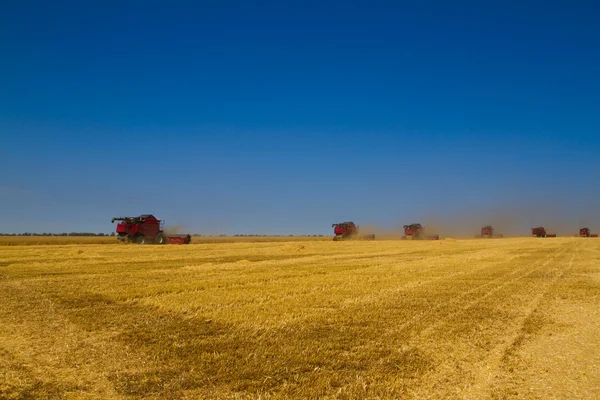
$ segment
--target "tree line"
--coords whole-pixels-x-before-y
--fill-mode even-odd
[[[103,233],[81,232],[59,233],[41,233],[25,232],[23,233],[0,233],[0,236],[102,236],[115,236],[115,232],[108,234]]]

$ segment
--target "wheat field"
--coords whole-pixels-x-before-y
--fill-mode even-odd
[[[0,246],[0,398],[5,399],[285,399],[418,399],[435,398],[478,399],[600,399],[600,240],[579,238],[512,238],[492,240],[401,241],[397,240],[336,242],[319,240],[218,243],[197,243],[186,246],[155,246],[91,244]]]

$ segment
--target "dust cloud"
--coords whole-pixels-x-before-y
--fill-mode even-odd
[[[364,235],[373,235],[374,233],[376,239],[393,238],[399,238],[403,234],[403,230],[391,228],[382,227],[375,224],[358,224],[359,234]]]
[[[176,225],[171,225],[167,226],[164,228],[164,232],[168,235],[172,235],[185,234],[190,233],[185,231],[185,227],[182,225],[174,224]]]
[[[530,236],[532,228],[540,226],[544,227],[548,233],[554,233],[560,236],[574,236],[578,234],[580,228],[589,227],[593,233],[600,233],[600,215],[595,213],[591,210],[583,210],[575,211],[547,204],[538,204],[529,206],[511,206],[492,208],[481,210],[465,210],[456,212],[451,215],[437,215],[431,214],[396,223],[393,227],[383,227],[373,224],[359,224],[361,234],[373,234],[381,238],[400,238],[404,233],[403,224],[422,223],[426,235],[439,234],[441,238],[473,238],[479,235],[483,226],[490,225],[494,228],[494,234],[501,234],[505,237],[518,236]]]

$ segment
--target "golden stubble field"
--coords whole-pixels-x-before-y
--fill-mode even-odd
[[[573,238],[540,239],[515,238],[492,240],[399,241],[395,240],[337,242],[320,240],[191,244],[187,246],[153,246],[92,244],[0,246],[0,398],[123,399],[135,398],[270,399],[280,398],[327,399],[457,398],[462,399],[512,398],[541,399],[600,398],[600,240]]]

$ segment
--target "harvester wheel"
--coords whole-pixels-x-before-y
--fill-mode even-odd
[[[136,241],[137,244],[146,244],[148,242],[147,239],[143,236],[139,236]]]
[[[157,244],[166,244],[167,242],[166,238],[162,232],[159,232],[156,236],[154,242]]]

